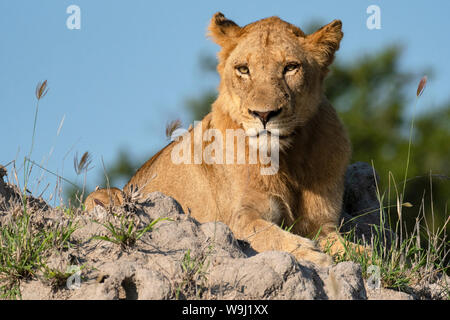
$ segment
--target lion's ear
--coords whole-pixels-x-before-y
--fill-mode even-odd
[[[212,17],[208,30],[209,30],[208,35],[212,38],[214,42],[223,47],[230,43],[233,43],[235,39],[239,36],[241,29],[236,23],[232,21],[227,19],[222,13],[218,12]]]
[[[326,68],[333,62],[335,53],[339,48],[340,42],[343,36],[342,27],[342,22],[339,20],[335,20],[330,23],[324,26],[315,32],[307,36],[305,40],[308,48],[311,53],[313,53],[314,57],[321,67]]]

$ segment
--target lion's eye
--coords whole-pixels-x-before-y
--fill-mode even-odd
[[[249,68],[246,66],[240,66],[236,67],[236,69],[240,74],[247,75],[249,74]]]
[[[300,65],[297,63],[290,63],[286,65],[283,71],[284,74],[291,72],[292,72],[298,69]]]

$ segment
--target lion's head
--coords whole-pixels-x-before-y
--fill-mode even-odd
[[[278,130],[280,138],[290,139],[296,129],[306,123],[317,109],[322,93],[322,82],[342,38],[341,22],[336,20],[307,36],[301,29],[276,17],[267,18],[242,27],[224,17],[223,13],[215,13],[209,27],[209,34],[220,47],[218,70],[221,77],[220,91],[221,106],[228,115],[248,132],[252,131],[256,135],[276,129]]]

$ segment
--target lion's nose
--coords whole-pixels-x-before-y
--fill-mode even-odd
[[[269,120],[277,115],[281,112],[281,107],[280,109],[268,111],[260,111],[248,110],[249,114],[250,114],[255,117],[260,119],[264,126],[264,129]]]

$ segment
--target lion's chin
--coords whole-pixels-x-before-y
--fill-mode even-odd
[[[254,138],[262,136],[271,136],[275,137],[279,139],[288,139],[293,137],[295,133],[295,131],[291,131],[275,129],[261,129],[251,128],[246,130],[246,135],[249,137]]]
[[[267,147],[270,148],[274,147],[276,145],[278,150],[283,152],[287,152],[293,143],[295,132],[291,132],[283,130],[283,131],[272,129],[267,130],[263,129],[257,130],[251,130],[246,134],[249,138],[250,147],[251,146],[258,148],[267,144]],[[263,142],[261,146],[261,144],[261,138]]]

